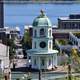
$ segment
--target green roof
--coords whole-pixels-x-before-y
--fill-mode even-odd
[[[34,26],[32,27],[37,27],[44,26],[51,27],[52,25],[49,19],[44,13],[42,10],[41,13],[38,17],[35,18],[32,25]]]

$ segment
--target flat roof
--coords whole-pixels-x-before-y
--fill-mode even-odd
[[[59,19],[64,20],[68,20],[70,18],[66,16],[67,17],[59,17]]]
[[[66,16],[67,17],[60,17],[57,19],[64,20],[80,20],[80,19],[75,18],[77,19],[70,19],[70,18]]]

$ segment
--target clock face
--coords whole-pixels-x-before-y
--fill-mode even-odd
[[[46,42],[42,41],[41,43],[40,41],[40,46],[41,48],[45,48],[46,46]]]

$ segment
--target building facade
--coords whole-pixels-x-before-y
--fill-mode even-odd
[[[61,29],[80,29],[80,14],[72,14],[67,17],[62,17],[58,18],[58,28]]]

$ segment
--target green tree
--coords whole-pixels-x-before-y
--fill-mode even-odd
[[[8,47],[9,45],[9,58],[12,59],[14,57],[15,51],[16,46],[14,42],[14,40],[16,39],[12,38],[11,39],[6,36],[8,35],[3,36],[5,37],[3,40],[3,44],[7,45]]]
[[[29,30],[27,30],[24,34],[23,38],[21,43],[22,43],[23,50],[24,58],[26,55],[26,50],[33,48],[32,47],[32,38],[31,38]]]
[[[7,44],[9,47],[9,58],[12,59],[13,59],[15,54],[15,50],[16,46],[15,47],[14,39],[7,39]]]
[[[26,49],[31,49],[32,45],[32,40],[30,35],[29,30],[25,32],[23,38],[22,44],[25,48]]]

